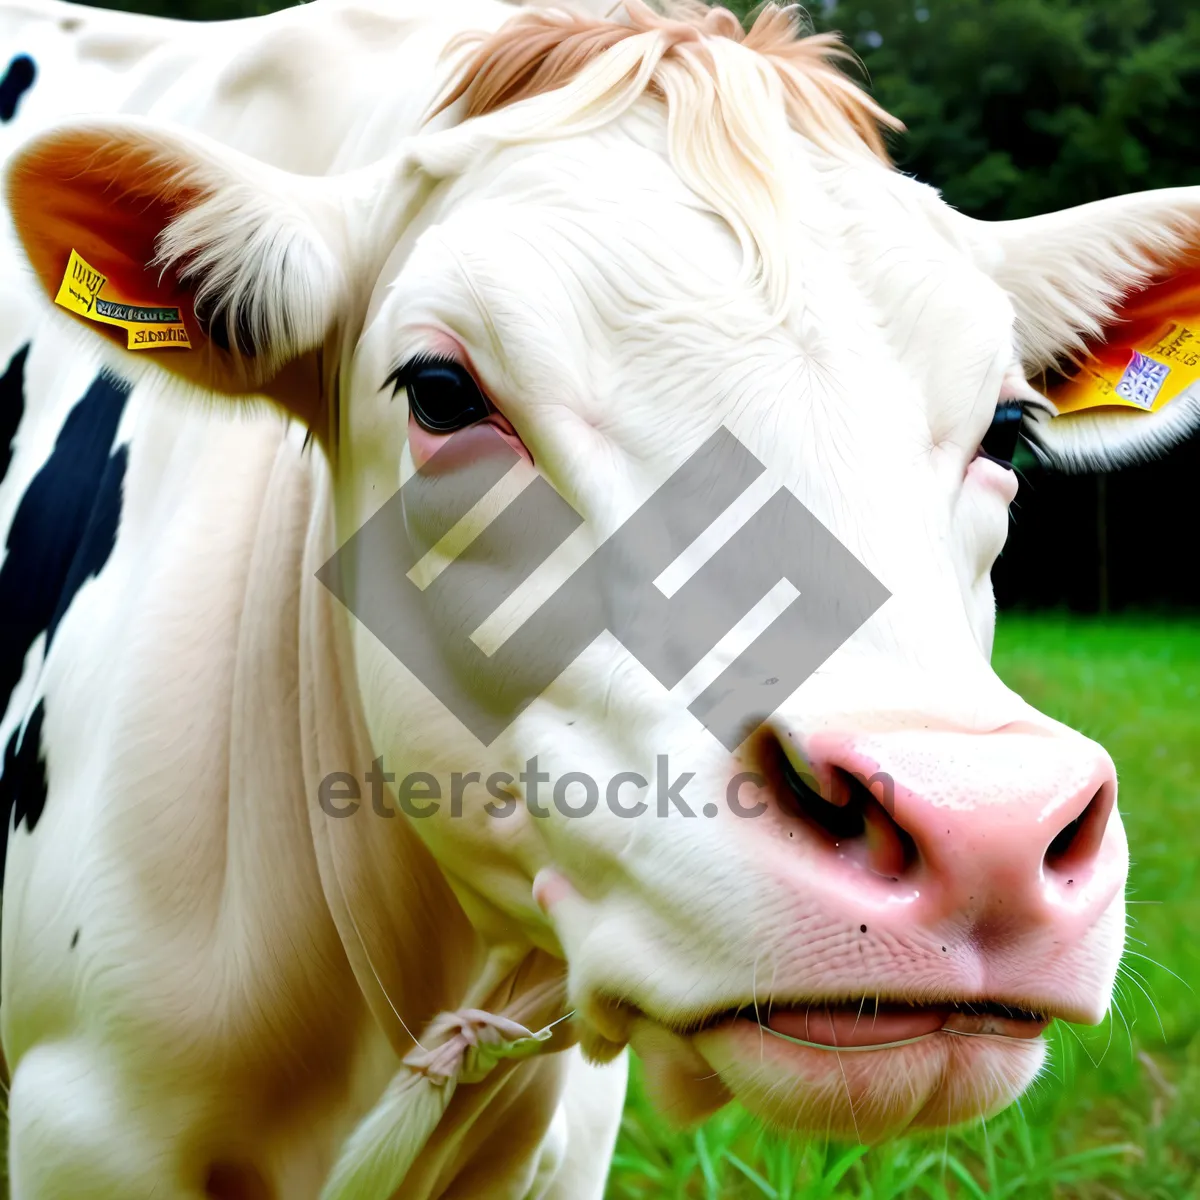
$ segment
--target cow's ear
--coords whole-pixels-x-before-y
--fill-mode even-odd
[[[18,150],[7,170],[7,195],[16,233],[44,290],[76,313],[78,320],[128,353],[205,388],[231,395],[262,394],[272,397],[321,434],[325,388],[319,350],[331,335],[347,295],[347,213],[335,180],[297,176],[271,167],[205,139],[138,120],[72,122],[35,137]]]
[[[971,224],[985,269],[1010,293],[1016,313],[1018,341],[1027,374],[1051,401],[1056,415],[1031,406],[1026,424],[1029,440],[1046,464],[1068,470],[1104,470],[1155,457],[1200,428],[1200,188],[1180,188],[1132,194],[1026,220]]]

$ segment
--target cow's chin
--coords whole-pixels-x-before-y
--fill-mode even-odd
[[[640,1020],[631,1040],[642,1060],[647,1090],[663,1114],[685,1125],[704,1119],[734,1097],[759,1118],[788,1133],[809,1133],[875,1144],[913,1130],[939,1128],[985,1118],[1010,1104],[1031,1084],[1043,1065],[1047,1047],[1041,1037],[967,1037],[941,1031],[903,1044],[867,1050],[819,1048],[772,1036],[753,1021],[737,1016],[685,1037]]]

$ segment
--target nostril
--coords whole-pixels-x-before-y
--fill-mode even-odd
[[[1064,826],[1051,842],[1046,851],[1044,860],[1046,869],[1061,874],[1083,869],[1098,853],[1104,834],[1111,805],[1111,799],[1106,788],[1102,787],[1095,794],[1081,813]]]
[[[1082,824],[1084,817],[1082,813],[1061,830],[1051,843],[1046,853],[1046,861],[1052,864],[1066,857]]]
[[[778,755],[779,771],[786,786],[785,799],[788,807],[837,841],[861,837],[865,833],[866,825],[860,805],[855,804],[852,797],[839,804],[827,799],[822,795],[816,780],[805,775],[796,768],[781,749]]]
[[[918,860],[917,848],[911,836],[901,828],[864,782],[848,771],[834,766],[830,771],[830,798],[826,798],[817,780],[799,770],[780,747],[774,758],[783,808],[828,837],[847,857],[857,857],[870,869],[888,878],[897,878]]]
[[[897,878],[915,865],[918,859],[917,845],[911,835],[897,823],[890,811],[876,799],[865,784],[853,776],[848,776],[848,786],[859,793],[867,828],[868,862],[874,871],[889,878]]]

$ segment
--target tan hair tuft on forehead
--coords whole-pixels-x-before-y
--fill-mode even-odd
[[[886,162],[882,130],[904,128],[840,70],[839,64],[855,58],[835,34],[801,34],[798,8],[766,3],[747,32],[731,11],[692,0],[675,0],[666,15],[655,12],[640,0],[623,0],[624,19],[603,18],[566,11],[532,9],[520,13],[489,35],[467,35],[456,47],[478,43],[434,111],[439,112],[465,98],[464,119],[485,115],[508,105],[564,87],[609,50],[630,39],[642,37],[661,65],[687,57],[691,65],[703,64],[720,84],[712,43],[719,38],[754,52],[773,67],[782,86],[789,121],[799,132],[828,147],[843,150],[865,149]],[[656,70],[644,89],[661,100],[665,97]]]
[[[747,32],[729,9],[707,7],[698,0],[662,0],[672,6],[664,16],[638,0],[623,0],[624,20],[546,9],[520,11],[494,32],[464,35],[448,48],[463,57],[435,111],[455,108],[457,138],[448,130],[430,137],[424,153],[436,174],[462,169],[489,146],[545,141],[589,132],[617,119],[647,95],[665,109],[667,157],[679,180],[729,226],[741,249],[740,281],[765,293],[772,321],[802,302],[804,283],[801,212],[818,200],[822,167],[797,141],[797,135],[833,162],[868,171],[888,171],[882,130],[903,128],[841,71],[839,64],[852,56],[834,34],[802,35],[796,8],[766,3]]]

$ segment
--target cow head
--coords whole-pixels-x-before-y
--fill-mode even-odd
[[[32,140],[10,166],[8,189],[16,230],[51,295],[74,247],[128,300],[180,306],[193,346],[153,354],[155,366],[227,395],[268,394],[309,426],[331,462],[339,545],[353,537],[420,468],[425,487],[392,525],[397,596],[413,561],[438,599],[423,645],[450,691],[431,690],[379,630],[352,623],[358,683],[374,748],[478,927],[562,955],[583,1044],[600,1059],[633,1041],[659,1099],[680,1117],[698,1117],[735,1094],[769,1120],[872,1138],[977,1117],[1011,1101],[1040,1071],[1047,1020],[1098,1021],[1106,1012],[1123,942],[1126,853],[1112,763],[1101,747],[1029,707],[993,674],[991,567],[1006,538],[1017,430],[1056,464],[1106,466],[1157,450],[1198,424],[1197,403],[1185,396],[1155,414],[1116,409],[1060,415],[1038,385],[1042,371],[1101,352],[1127,307],[1187,269],[1200,237],[1200,189],[1146,194],[997,226],[968,220],[880,160],[877,109],[829,65],[830,43],[796,38],[786,15],[769,7],[747,37],[727,12],[678,23],[632,7],[627,23],[525,13],[477,43],[445,116],[384,160],[330,179],[296,178],[189,134],[132,119],[77,122]],[[726,457],[629,554],[699,542],[632,606],[622,558],[574,596],[597,630],[545,687],[473,732],[451,693],[486,716],[524,660],[498,649],[573,634],[570,605],[546,625],[545,608],[655,492],[719,443]],[[674,614],[721,613],[700,662],[677,654]],[[770,655],[791,653],[772,628],[823,646],[806,678],[781,680]],[[739,661],[737,722],[705,721]],[[824,608],[802,609],[841,568],[834,538],[855,564]],[[758,520],[756,562],[720,557]],[[790,561],[820,565],[799,588],[780,582]],[[842,609],[857,615],[827,646],[818,636]],[[513,511],[505,537],[476,535]],[[820,524],[797,526],[791,496]],[[755,515],[781,495],[774,526]]]

